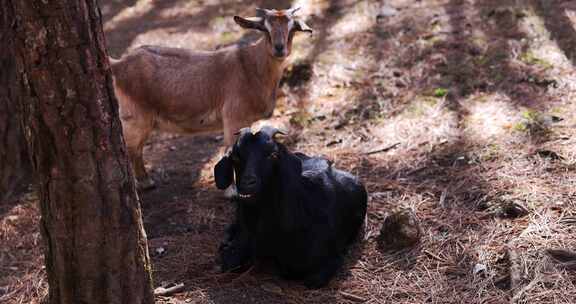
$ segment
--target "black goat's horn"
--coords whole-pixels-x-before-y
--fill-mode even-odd
[[[234,135],[239,135],[239,137],[242,137],[249,133],[251,133],[251,129],[250,127],[246,127],[244,128],[243,128],[236,132]]]
[[[270,126],[263,126],[260,130],[260,132],[267,135],[271,138],[274,138],[277,134],[286,135],[284,132],[274,127]]]
[[[243,137],[244,137],[248,134],[252,134],[250,127],[246,127],[241,129],[233,135],[237,135],[238,136],[237,141],[237,146],[242,141]]]

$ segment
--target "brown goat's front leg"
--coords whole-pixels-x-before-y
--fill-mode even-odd
[[[155,188],[155,182],[149,177],[144,165],[142,147],[138,147],[140,148],[133,152],[135,153],[129,153],[135,175],[137,182],[137,186],[139,190],[146,190]]]
[[[225,123],[224,132],[224,143],[227,148],[230,149],[235,142],[237,138],[237,137],[236,133],[244,126],[241,124],[230,124],[232,125],[227,127]]]

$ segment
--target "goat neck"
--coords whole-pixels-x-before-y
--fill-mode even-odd
[[[263,201],[264,206],[269,206],[270,210],[278,216],[274,219],[278,221],[282,228],[286,230],[296,230],[301,224],[307,222],[303,220],[306,216],[303,204],[306,197],[305,188],[302,179],[302,165],[301,160],[291,153],[284,151],[279,166],[276,178],[272,181],[270,189],[265,196],[266,201]]]
[[[248,75],[269,87],[276,87],[282,75],[283,70],[286,64],[286,58],[279,59],[274,57],[269,53],[266,38],[261,38],[253,44],[241,50],[241,57],[242,67],[245,71],[245,75]]]

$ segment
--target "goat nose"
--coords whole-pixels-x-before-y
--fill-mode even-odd
[[[284,48],[285,47],[281,44],[276,44],[275,46],[275,50],[279,53],[283,52]]]
[[[255,186],[256,186],[257,183],[255,179],[247,179],[246,181],[245,179],[244,185],[247,187],[251,188]]]

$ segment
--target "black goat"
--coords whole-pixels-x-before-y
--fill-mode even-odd
[[[279,131],[271,127],[264,127],[253,135],[249,128],[241,130],[237,141],[228,155],[223,157],[214,168],[216,184],[219,189],[225,189],[235,181],[238,191],[235,223],[227,229],[227,238],[220,246],[220,259],[222,271],[232,271],[261,258],[269,258],[273,260],[280,275],[289,279],[303,279],[306,286],[316,288],[326,285],[342,265],[344,256],[348,248],[354,240],[363,224],[367,206],[367,194],[363,185],[351,174],[335,169],[328,160],[316,157],[309,157],[300,153],[290,153],[282,144],[275,142],[274,137]]]

